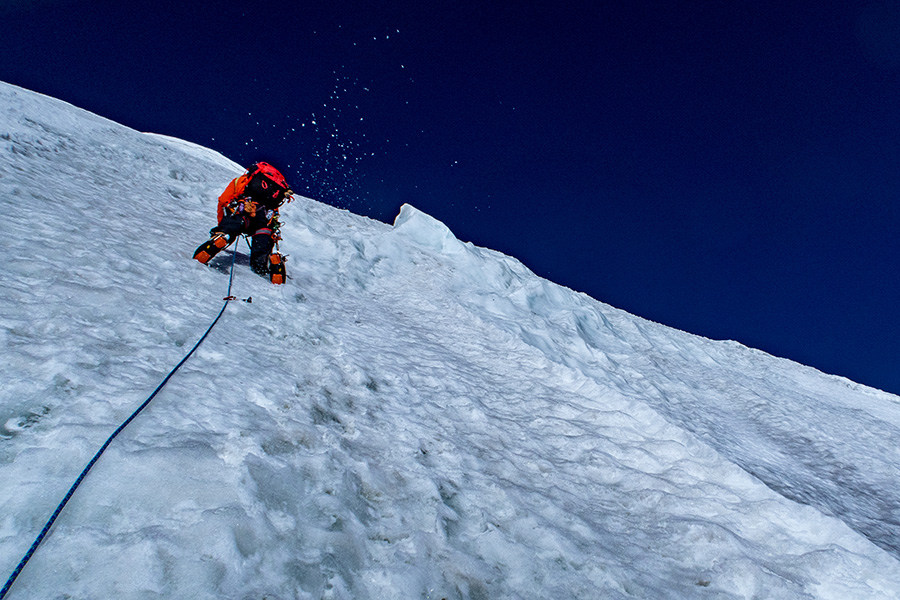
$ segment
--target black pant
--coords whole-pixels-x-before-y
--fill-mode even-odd
[[[211,233],[219,232],[228,235],[229,243],[237,236],[241,234],[251,234],[251,246],[250,263],[254,272],[264,275],[269,274],[269,256],[274,246],[273,234],[264,210],[259,210],[253,218],[244,213],[225,216],[219,224],[211,230]]]

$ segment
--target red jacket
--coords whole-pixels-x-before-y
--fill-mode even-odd
[[[223,193],[219,197],[217,208],[217,218],[220,223],[225,215],[225,207],[230,204],[233,200],[240,198],[249,181],[250,177],[245,173],[230,182]]]

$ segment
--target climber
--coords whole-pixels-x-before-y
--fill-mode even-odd
[[[263,276],[268,276],[273,283],[284,283],[285,277],[284,256],[273,250],[280,237],[279,208],[284,202],[292,200],[292,192],[283,175],[268,163],[260,162],[252,164],[245,173],[231,181],[219,198],[217,209],[218,225],[210,230],[211,238],[195,250],[194,258],[204,264],[243,233],[251,237],[250,265],[253,271]]]

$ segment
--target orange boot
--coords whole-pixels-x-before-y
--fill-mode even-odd
[[[193,257],[201,263],[205,264],[231,242],[225,234],[216,232],[212,236],[209,240],[197,248]]]
[[[286,275],[286,271],[285,266],[286,258],[278,252],[274,252],[269,256],[270,264],[270,279],[273,284],[281,284],[285,283]]]

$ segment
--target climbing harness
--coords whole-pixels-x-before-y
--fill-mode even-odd
[[[152,393],[109,437],[90,461],[80,474],[30,547],[0,591],[0,600],[5,597],[12,585],[45,537],[59,515],[87,474],[110,444],[138,415],[153,399],[162,389],[179,369],[192,355],[207,337],[219,320],[230,301],[236,299],[231,293],[236,252],[233,253],[227,293],[222,307],[212,323],[196,344],[178,364],[173,368]],[[250,297],[244,301],[251,302]]]

